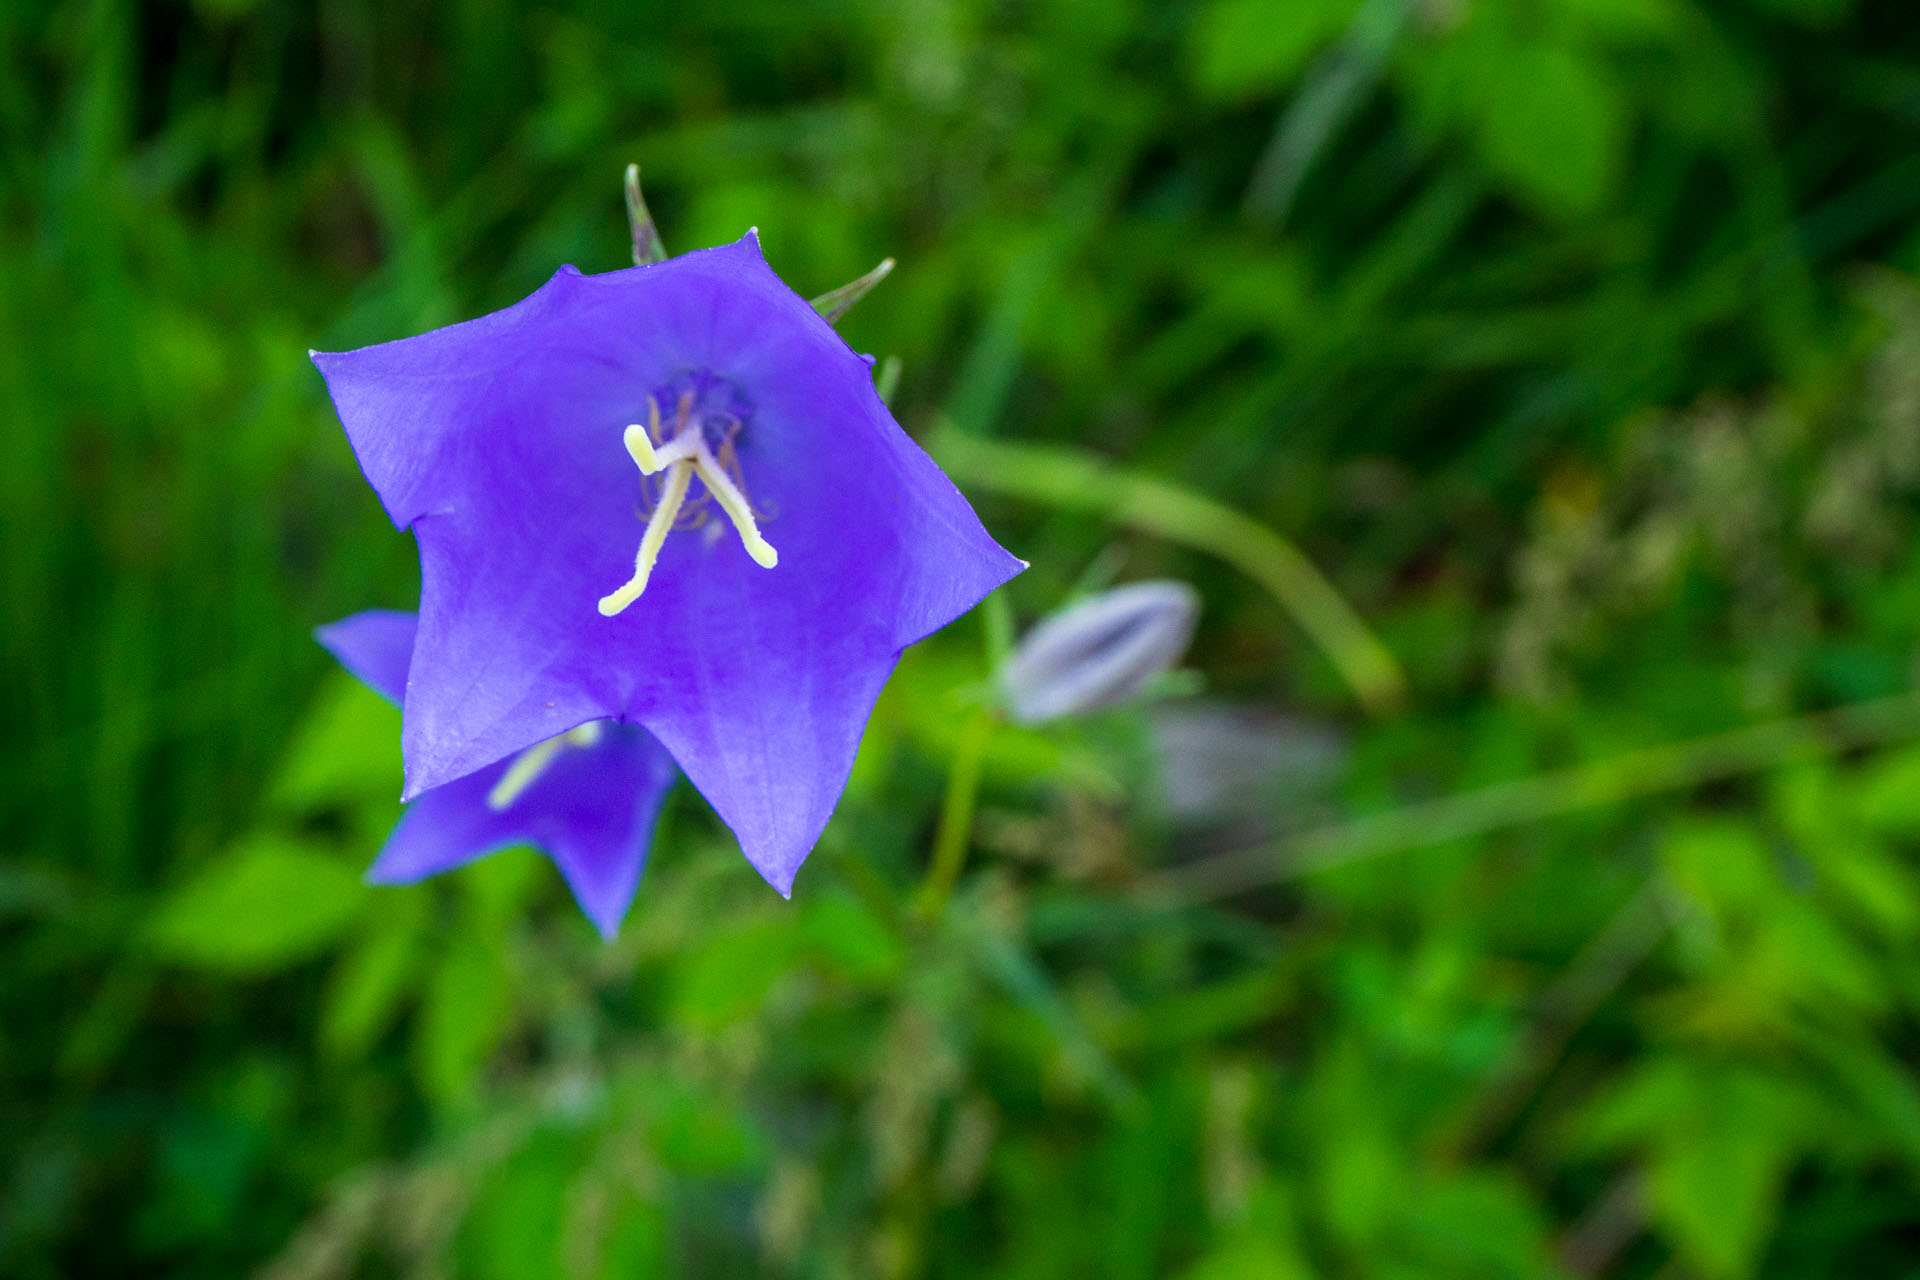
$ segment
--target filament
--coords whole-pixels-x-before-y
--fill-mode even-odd
[[[490,790],[486,798],[487,806],[496,812],[505,810],[521,797],[546,770],[563,749],[569,746],[583,748],[594,746],[601,740],[603,728],[602,721],[589,721],[564,733],[540,742],[520,753]]]
[[[685,499],[694,468],[692,463],[685,460],[671,464],[659,503],[650,517],[637,553],[634,574],[628,582],[598,602],[599,613],[607,617],[616,616],[638,599],[645,589],[659,553]]]
[[[555,737],[540,742],[520,753],[486,796],[488,807],[497,812],[504,810],[514,803],[545,770],[564,745],[560,737]]]
[[[715,459],[702,437],[698,437],[693,465],[707,489],[734,524],[744,546],[751,558],[763,568],[775,568],[778,559],[777,552],[760,533],[751,507],[744,495]]]
[[[599,612],[608,618],[620,614],[643,594],[668,533],[678,528],[695,528],[704,522],[708,499],[715,501],[730,519],[751,559],[764,568],[776,567],[779,555],[759,531],[758,520],[767,518],[756,511],[744,491],[733,441],[743,423],[731,414],[716,415],[714,421],[724,421],[718,456],[706,440],[707,421],[693,420],[694,392],[682,392],[676,406],[671,435],[663,439],[659,402],[652,394],[647,397],[648,422],[628,424],[622,435],[624,446],[644,478],[641,491],[652,502],[630,581],[598,601]],[[689,501],[690,482],[697,473],[704,490]],[[653,476],[665,471],[657,498],[652,497]],[[501,787],[514,775],[511,769]]]

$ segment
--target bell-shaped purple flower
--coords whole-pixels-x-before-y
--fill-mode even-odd
[[[423,561],[419,636],[404,695],[405,796],[416,797],[593,720],[635,722],[653,733],[732,829],[751,862],[784,894],[842,793],[866,719],[901,650],[959,616],[1024,566],[992,541],[955,487],[896,424],[874,391],[867,362],[768,268],[752,233],[734,244],[593,277],[565,268],[525,301],[472,321],[354,352],[315,355],[360,463],[395,524],[415,531]]]
[[[636,893],[661,803],[678,776],[673,761],[653,737],[640,727],[597,720],[422,794],[411,801],[367,875],[374,884],[412,883],[512,845],[532,844],[553,859],[586,915],[606,939],[613,938]],[[315,636],[356,677],[397,704],[402,700],[416,639],[417,614],[370,610],[318,629]]]

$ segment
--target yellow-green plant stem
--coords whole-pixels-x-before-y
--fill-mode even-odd
[[[1404,699],[1405,679],[1397,662],[1343,598],[1296,546],[1259,522],[1219,502],[1146,473],[1121,470],[1082,450],[987,440],[945,423],[932,437],[928,449],[960,484],[1069,509],[1096,511],[1121,524],[1220,557],[1260,583],[1287,610],[1327,656],[1367,710],[1379,713],[1393,709]]]
[[[917,895],[917,908],[924,919],[936,919],[943,909],[958,880],[968,853],[985,751],[994,726],[993,714],[984,709],[974,711],[961,728],[942,806],[927,875]]]
[[[1641,749],[1576,767],[1490,786],[1298,833],[1273,842],[1204,859],[1153,877],[1140,887],[1146,900],[1168,905],[1208,900],[1363,859],[1474,836],[1577,811],[1779,766],[1791,762],[1920,734],[1920,693],[1910,693],[1714,735]]]

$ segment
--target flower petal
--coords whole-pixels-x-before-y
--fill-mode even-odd
[[[353,675],[396,705],[403,701],[408,671],[416,635],[418,617],[417,613],[371,609],[315,629],[315,639]]]
[[[509,766],[505,761],[427,792],[410,804],[367,876],[374,883],[412,883],[513,845],[530,844],[543,850],[555,862],[584,912],[605,938],[614,937],[638,887],[659,808],[677,776],[671,757],[647,733],[635,727],[610,726],[597,745],[562,749],[547,768],[502,812],[489,807],[489,793]]]

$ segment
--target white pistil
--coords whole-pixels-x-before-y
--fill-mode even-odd
[[[701,423],[687,421],[691,395],[682,396],[673,439],[655,445],[660,432],[659,406],[653,397],[648,398],[649,422],[628,425],[623,434],[624,445],[643,476],[668,471],[662,492],[646,526],[636,558],[634,574],[626,584],[598,601],[599,612],[606,617],[617,616],[642,595],[668,533],[673,529],[695,473],[732,522],[749,556],[763,568],[776,567],[778,553],[761,535],[749,501],[708,446]]]
[[[596,745],[602,738],[603,726],[602,721],[590,721],[538,743],[520,753],[489,792],[485,800],[489,808],[497,812],[505,810],[524,794],[552,763],[562,750],[568,747],[584,748]]]
[[[623,441],[630,455],[643,475],[652,475],[675,462],[693,455],[700,434],[683,432],[664,444],[656,447],[652,441],[660,435],[660,421],[657,400],[648,396],[649,422],[645,425],[629,424],[623,434]]]
[[[627,583],[598,602],[598,609],[603,616],[612,617],[623,611],[643,593],[667,534],[671,531],[687,492],[694,468],[693,462],[683,460],[670,465],[662,493],[645,529],[636,558],[634,575]]]

